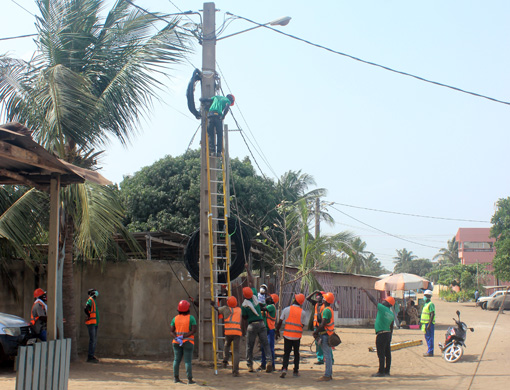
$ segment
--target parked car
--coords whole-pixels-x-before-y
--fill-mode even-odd
[[[505,291],[495,291],[494,293],[489,296],[484,297],[480,297],[476,303],[476,305],[479,305],[483,310],[487,309],[488,303],[489,302],[495,298],[499,297],[503,295]]]
[[[0,313],[0,361],[15,357],[17,355],[18,347],[26,345],[29,340],[35,338],[30,324],[20,317],[4,313]]]
[[[504,293],[486,302],[487,308],[489,310],[499,310],[503,302],[504,297]],[[510,297],[508,294],[505,300],[504,309],[505,310],[510,310]]]

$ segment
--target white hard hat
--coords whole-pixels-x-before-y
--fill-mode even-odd
[[[433,294],[431,290],[425,290],[424,293],[424,295],[430,295],[431,296]]]

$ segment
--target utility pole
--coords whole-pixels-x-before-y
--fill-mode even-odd
[[[319,237],[320,233],[320,198],[316,198],[315,211],[315,239],[317,239]]]
[[[211,295],[211,285],[214,281],[210,278],[210,255],[209,251],[208,212],[208,200],[207,163],[209,147],[206,143],[207,111],[202,103],[201,146],[201,179],[200,202],[200,239],[199,272],[199,302],[198,353],[200,361],[213,361],[212,311],[210,305]],[[215,93],[215,47],[216,43],[215,26],[215,6],[214,2],[204,3],[203,14],[202,70],[201,91],[202,98],[211,98]]]

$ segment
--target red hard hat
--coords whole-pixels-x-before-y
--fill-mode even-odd
[[[233,106],[235,101],[235,99],[234,95],[230,94],[229,93],[226,97],[231,101],[231,104],[229,105]]]
[[[243,290],[243,294],[244,298],[249,299],[251,299],[253,296],[253,290],[249,287],[244,287]]]
[[[190,307],[190,303],[186,300],[181,300],[178,305],[178,311],[181,312],[186,312],[188,311]]]
[[[386,298],[385,301],[388,301],[386,302],[390,303],[391,306],[394,306],[395,304],[395,299],[392,297],[390,296]]]
[[[277,304],[279,300],[279,296],[278,295],[273,293],[273,294],[270,295],[273,300],[274,304]]]
[[[41,296],[46,294],[46,293],[43,289],[39,288],[37,288],[34,292],[34,298],[38,298],[41,297]]]
[[[334,299],[335,299],[333,294],[331,292],[327,292],[329,293],[324,294],[324,299],[327,303],[332,304],[334,303]]]
[[[236,307],[237,305],[237,301],[236,297],[232,296],[228,297],[227,301],[227,305],[232,308]]]
[[[296,294],[295,297],[296,302],[300,305],[301,305],[305,302],[305,298],[304,294]]]

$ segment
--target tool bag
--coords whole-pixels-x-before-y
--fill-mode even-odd
[[[339,335],[334,332],[332,333],[334,334],[329,335],[328,340],[328,345],[331,347],[335,347],[341,344],[342,341],[341,340]]]

